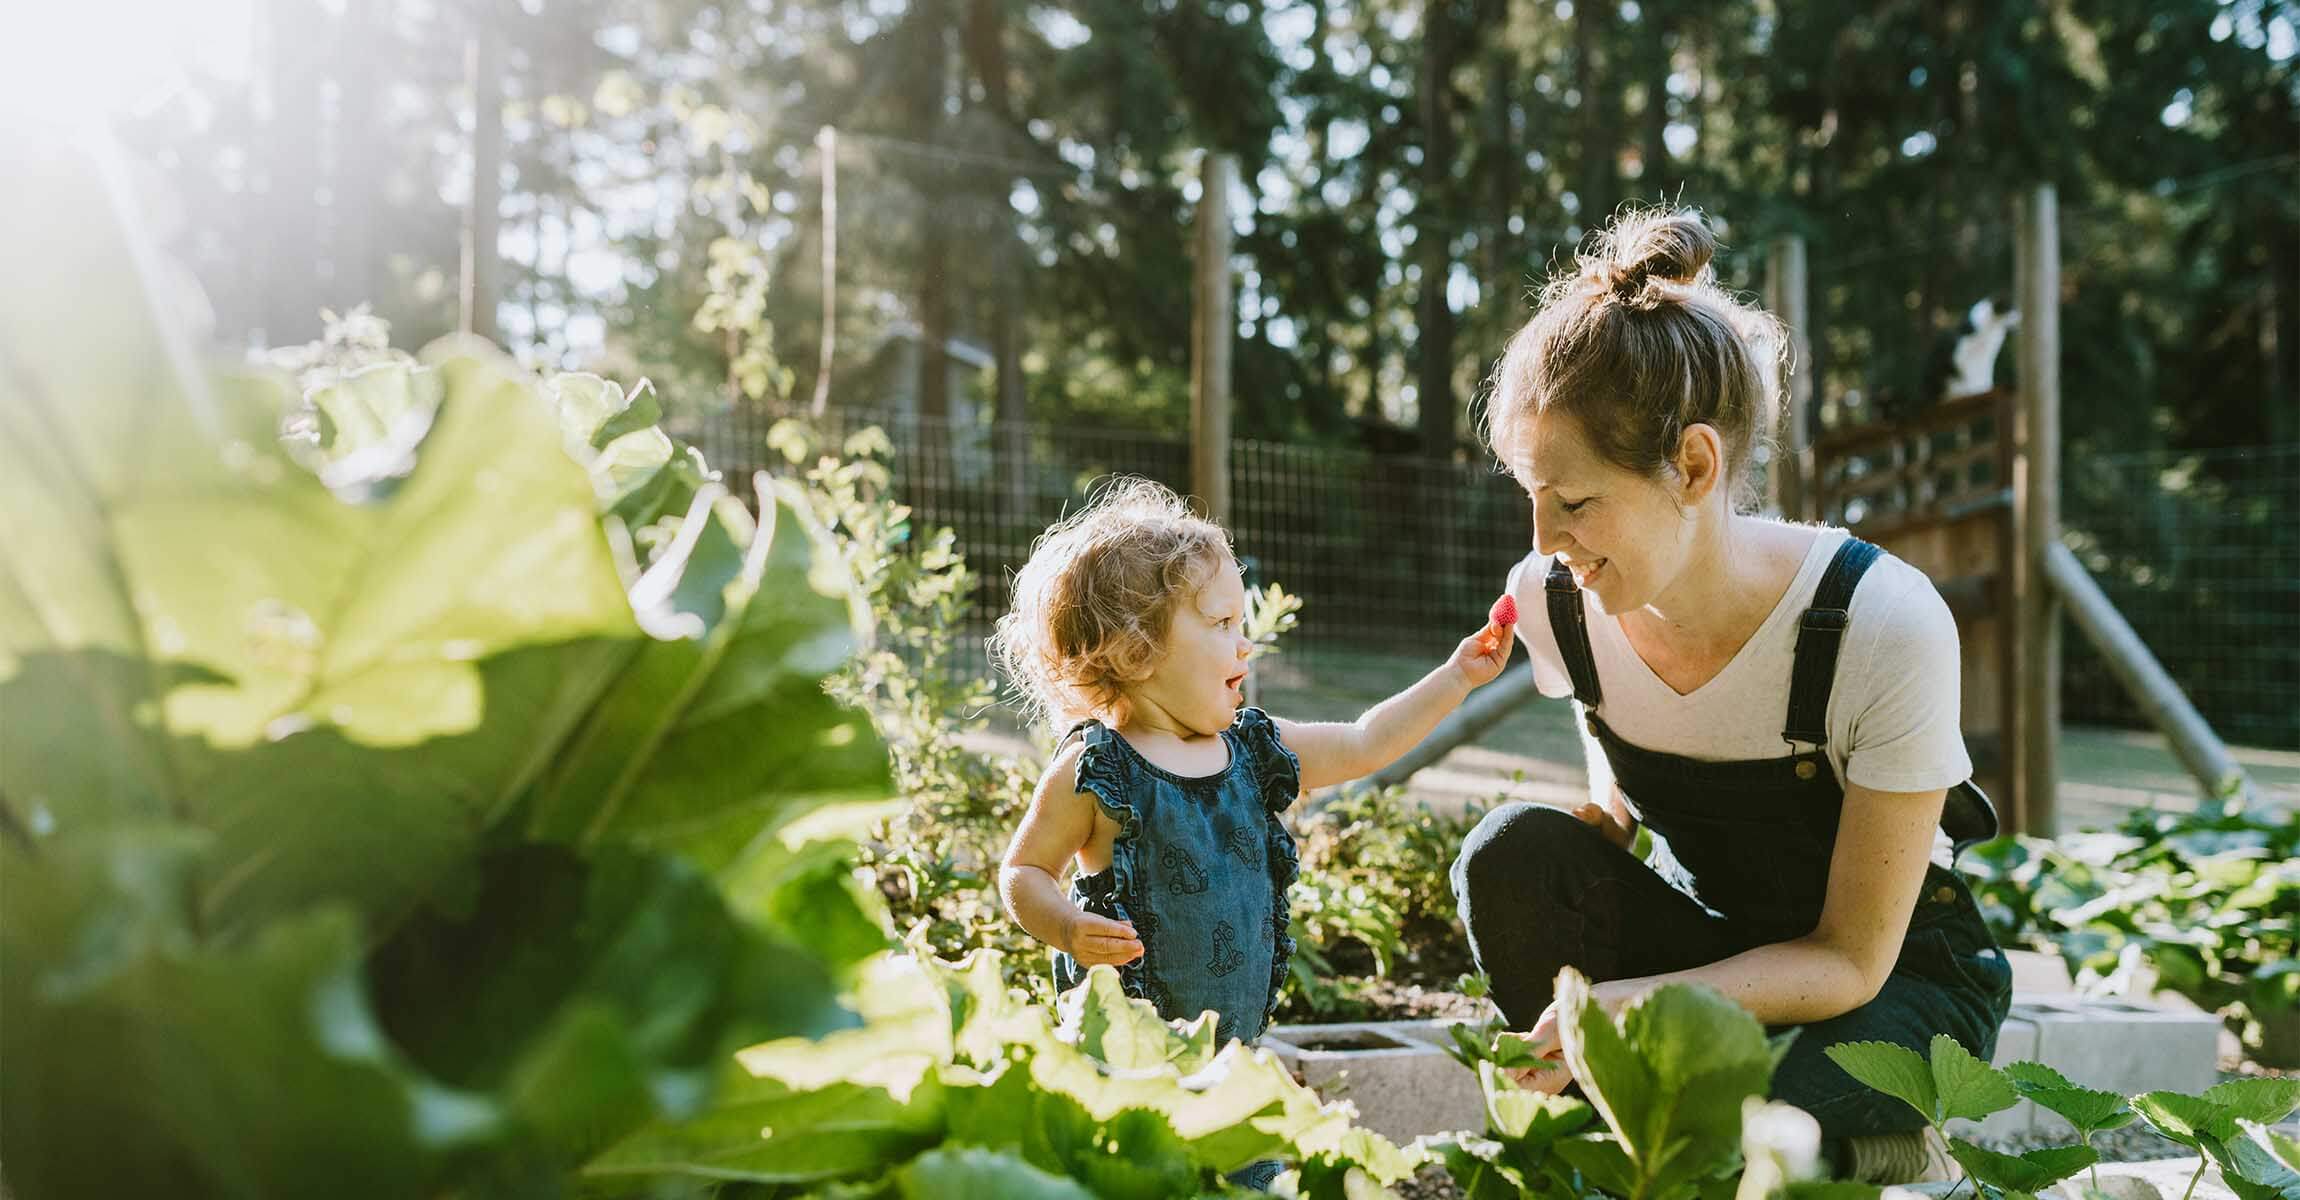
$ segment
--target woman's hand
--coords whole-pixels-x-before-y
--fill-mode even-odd
[[[1542,1013],[1531,1029],[1522,1033],[1510,1032],[1503,1034],[1525,1044],[1534,1057],[1542,1061],[1542,1066],[1509,1069],[1506,1073],[1523,1088],[1545,1094],[1557,1094],[1572,1079],[1571,1070],[1564,1064],[1562,1046],[1558,1031],[1562,1012],[1554,1001]],[[1610,1020],[1646,989],[1638,979],[1597,983],[1590,993]]]
[[[1132,924],[1113,920],[1080,910],[1074,910],[1064,926],[1064,948],[1084,967],[1106,964],[1115,966],[1129,963],[1142,956],[1143,948]]]

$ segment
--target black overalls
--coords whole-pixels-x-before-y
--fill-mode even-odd
[[[1635,816],[1654,834],[1650,858],[1642,862],[1566,811],[1518,803],[1491,812],[1467,838],[1451,879],[1477,964],[1490,978],[1494,997],[1511,1028],[1527,1029],[1551,1001],[1556,972],[1569,964],[1596,981],[1650,976],[1710,964],[1755,947],[1800,938],[1817,927],[1844,796],[1824,752],[1829,693],[1854,588],[1881,550],[1856,538],[1839,549],[1801,620],[1784,735],[1792,753],[1778,758],[1711,763],[1629,745],[1606,725],[1579,590],[1561,565],[1546,580],[1550,621],[1586,720]],[[1773,1096],[1814,1114],[1829,1139],[1910,1129],[1923,1123],[1914,1110],[1853,1080],[1821,1052],[1840,1041],[1887,1040],[1925,1053],[1934,1034],[1947,1033],[1986,1062],[2010,1003],[2011,973],[1960,876],[1936,864],[1929,867],[1896,966],[1876,998],[1849,1013],[1805,1026],[1774,1079]],[[1996,819],[1985,797],[1969,781],[1951,790],[1942,821],[1959,848],[1995,834]]]

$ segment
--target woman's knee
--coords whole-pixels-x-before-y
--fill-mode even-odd
[[[1502,806],[1487,814],[1471,831],[1449,873],[1453,890],[1465,917],[1478,901],[1521,901],[1546,885],[1549,875],[1574,860],[1577,844],[1595,833],[1572,814],[1550,806],[1521,802]]]

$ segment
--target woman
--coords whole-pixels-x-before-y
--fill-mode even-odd
[[[1913,1110],[1856,1082],[1822,1054],[1836,1042],[1882,1039],[1919,1050],[1943,1032],[1987,1060],[2010,1002],[2010,971],[1936,833],[1945,821],[1962,842],[1994,832],[1958,730],[1958,634],[1945,604],[1920,572],[1837,529],[1784,523],[1740,511],[1754,445],[1773,419],[1779,326],[1720,290],[1706,269],[1717,243],[1696,215],[1648,211],[1620,217],[1570,275],[1553,281],[1499,365],[1488,422],[1488,441],[1533,500],[1537,544],[1509,580],[1540,691],[1578,701],[1594,788],[1608,810],[1597,819],[1521,803],[1490,813],[1468,838],[1451,877],[1474,955],[1507,1022],[1544,1058],[1556,1057],[1553,979],[1568,964],[1597,981],[1595,996],[1611,1013],[1665,982],[1705,983],[1775,1028],[1801,1027],[1772,1092],[1817,1117],[1841,1176],[1899,1183],[1946,1166]],[[1625,849],[1639,821],[1656,836],[1645,861]],[[1529,1085],[1553,1091],[1567,1080],[1556,1070],[1525,1073]]]

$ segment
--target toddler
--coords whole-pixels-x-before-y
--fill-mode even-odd
[[[1296,847],[1279,818],[1303,791],[1369,775],[1413,747],[1471,691],[1500,674],[1511,650],[1506,630],[1492,624],[1461,642],[1443,665],[1350,723],[1294,723],[1240,705],[1252,644],[1243,631],[1247,595],[1226,534],[1160,484],[1127,478],[1100,490],[1085,509],[1049,528],[1016,578],[1013,610],[999,621],[992,654],[1034,715],[1066,731],[1003,860],[1000,883],[1007,910],[1026,931],[1054,949],[1057,986],[1073,987],[1094,964],[1114,964],[1128,994],[1150,1000],[1169,1020],[1217,1012],[1219,1038],[1257,1039],[1270,1018],[1291,955],[1287,890],[1297,871]],[[1073,862],[1078,870],[1066,895],[1059,882]]]

